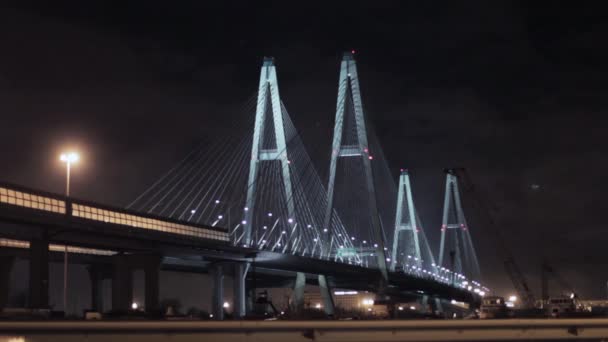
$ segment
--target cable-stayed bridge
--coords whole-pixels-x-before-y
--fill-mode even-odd
[[[62,227],[55,235],[70,248],[84,248],[125,258],[122,252],[134,248],[119,241],[112,231],[113,225],[135,228],[133,245],[139,238],[154,241],[160,254],[187,261],[193,254],[179,249],[184,246],[179,237],[214,242],[189,245],[214,263],[206,266],[220,284],[226,267],[221,260],[236,262],[228,267],[235,278],[235,308],[241,316],[246,313],[245,294],[252,262],[294,273],[295,303],[302,306],[304,286],[312,281],[320,286],[327,314],[333,313],[330,287],[353,287],[353,278],[367,274],[374,279],[374,290],[382,295],[395,292],[394,287],[446,299],[465,298],[472,300],[487,290],[478,283],[480,275],[479,266],[462,207],[456,177],[448,172],[447,177],[440,251],[434,253],[416,209],[409,172],[403,169],[396,183],[365,113],[354,54],[345,53],[340,66],[335,121],[331,145],[328,149],[329,163],[327,179],[321,177],[280,96],[276,64],[272,58],[265,58],[261,69],[258,90],[244,106],[243,114],[224,136],[210,144],[200,144],[147,189],[124,210],[60,198],[55,195],[39,195],[33,190],[20,191],[6,185],[0,201],[13,214],[11,205],[68,216],[68,221],[43,221],[50,225]],[[34,237],[8,233],[4,245],[48,254],[50,236],[37,232]],[[104,223],[103,244],[88,241],[83,231],[91,220],[97,225]],[[116,307],[123,307],[130,295],[117,286]],[[142,267],[151,274],[149,282],[154,285],[154,269],[160,261],[146,261]],[[59,204],[57,211],[46,210],[46,197]],[[44,288],[30,291],[44,305]],[[8,213],[5,217],[10,222],[32,222]],[[114,279],[127,279],[126,272],[114,269]],[[350,274],[341,282],[333,275],[342,273]],[[153,285],[148,306],[154,307],[154,289]],[[172,239],[162,240],[163,233],[172,235]],[[30,241],[26,248],[17,238]],[[79,226],[75,228],[72,218],[77,218]],[[138,230],[148,230],[144,235],[137,235]],[[35,264],[43,268],[44,260]],[[371,278],[362,276],[367,284]],[[315,266],[325,271],[315,272]]]

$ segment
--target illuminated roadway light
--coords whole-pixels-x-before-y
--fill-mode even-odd
[[[267,226],[263,226],[263,229],[266,230],[267,228]]]
[[[60,155],[60,160],[67,163],[73,163],[78,161],[79,157],[79,155],[78,154],[74,152],[69,152],[71,153],[64,153]]]
[[[328,230],[329,229],[325,228],[324,227],[323,232],[327,233],[325,232],[328,232]]]
[[[373,156],[369,155],[371,156],[368,156],[369,161],[370,160],[373,160]]]
[[[268,217],[272,217],[273,215],[270,211],[267,215]]]
[[[386,258],[386,261],[389,262],[392,260],[390,258]]]
[[[377,248],[379,246],[377,244],[373,244],[375,245],[373,246]]]
[[[131,306],[133,310],[137,310],[138,308],[138,304],[135,302],[133,302]]]
[[[241,222],[243,225],[247,223],[247,222],[248,221],[244,220]]]
[[[245,206],[244,211],[248,211],[249,209],[250,208],[246,207]]]
[[[337,235],[340,237],[343,235],[340,233]]]
[[[368,242],[365,240],[363,240],[363,244],[366,244]]]
[[[293,219],[291,218],[289,218],[288,221],[289,223],[293,223]]]
[[[354,242],[355,238],[356,237],[351,237],[351,241],[352,239]]]
[[[196,212],[195,208],[194,210],[193,208],[191,211],[191,214],[195,214]]]
[[[224,302],[223,305],[224,308],[229,308],[230,306],[231,305],[227,302]]]
[[[312,227],[309,223],[307,226],[307,228],[311,228]]]
[[[282,231],[282,234],[286,234],[286,231]]]
[[[221,219],[219,220],[223,219],[223,215],[218,215],[218,219]]]
[[[268,242],[266,240],[262,240],[262,243],[266,244],[264,243]]]
[[[316,242],[319,240],[316,238],[314,238],[313,241]]]
[[[221,202],[219,200],[215,200],[215,203],[218,204]]]
[[[416,308],[414,306],[410,306],[410,310],[415,310]]]
[[[398,309],[399,311],[403,311],[405,309],[401,306],[399,306]]]

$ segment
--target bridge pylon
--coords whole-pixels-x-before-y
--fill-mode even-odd
[[[372,157],[369,152],[369,146],[362,101],[360,91],[356,63],[353,53],[345,51],[341,63],[336,111],[327,192],[328,190],[328,200],[323,224],[325,229],[330,229],[332,214],[334,207],[334,197],[337,162],[339,158],[360,158],[363,164],[365,183],[367,190],[372,235],[376,242],[376,259],[384,280],[388,279],[384,242],[380,219],[378,211],[371,162]],[[343,131],[345,123],[345,106],[348,97],[354,108],[354,117],[356,133],[356,142],[349,144],[343,144]],[[326,248],[331,249],[331,244],[326,244]],[[326,255],[330,254],[331,250],[326,250]]]
[[[419,267],[422,263],[422,258],[419,238],[419,234],[421,227],[416,210],[414,206],[413,198],[409,174],[407,170],[402,170],[399,179],[397,203],[394,234],[392,252],[390,266],[391,271],[394,271],[399,260],[403,266],[408,261],[406,255],[413,256],[415,261],[409,263],[414,263]],[[405,245],[402,249],[404,253],[403,258],[399,252],[399,241],[403,241]],[[405,238],[400,238],[405,235]]]
[[[252,246],[252,232],[257,186],[257,181],[260,162],[269,161],[279,161],[281,166],[281,174],[288,215],[290,219],[294,219],[295,209],[292,193],[292,183],[290,172],[287,145],[284,122],[274,59],[266,56],[261,69],[255,120],[252,149],[247,187],[246,207],[245,211],[243,245]],[[264,148],[263,144],[265,140],[267,112],[269,105],[271,110],[273,131],[268,138],[272,141],[273,148]]]
[[[458,178],[454,170],[448,169],[446,172],[446,184],[444,202],[438,265],[449,268],[454,272],[465,275],[470,279],[479,280],[480,274],[480,269],[475,249],[472,241],[462,205],[461,200],[458,183]],[[447,254],[451,260],[445,260]]]

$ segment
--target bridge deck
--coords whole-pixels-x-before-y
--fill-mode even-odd
[[[233,246],[229,241],[229,236],[226,230],[167,219],[49,193],[7,184],[0,184],[0,237],[25,241],[40,237],[44,233],[52,243],[101,250],[136,253],[156,253],[164,256],[185,260],[205,260],[204,266],[211,262],[252,262],[256,267],[287,272],[302,272],[312,274],[325,274],[333,287],[375,291],[381,277],[379,270],[359,266],[300,256]],[[408,293],[423,293],[466,302],[479,302],[478,295],[431,280],[417,277],[404,273],[391,273],[388,292],[397,295]]]

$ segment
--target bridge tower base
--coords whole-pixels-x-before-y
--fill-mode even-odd
[[[249,263],[236,263],[234,269],[233,289],[234,305],[234,309],[233,314],[235,319],[240,319],[246,317],[246,278],[249,266]]]
[[[301,313],[304,307],[304,295],[306,283],[306,277],[304,273],[298,272],[296,275],[294,286],[294,290],[295,310],[297,314]]]
[[[323,303],[323,307],[325,312],[328,316],[332,316],[335,314],[335,310],[333,298],[331,293],[331,289],[325,275],[318,275],[318,279],[319,287]]]
[[[224,290],[223,286],[224,284],[224,274],[223,265],[218,264],[213,266],[211,272],[213,279],[212,305],[212,312],[214,320],[224,320],[224,310],[223,306]]]

